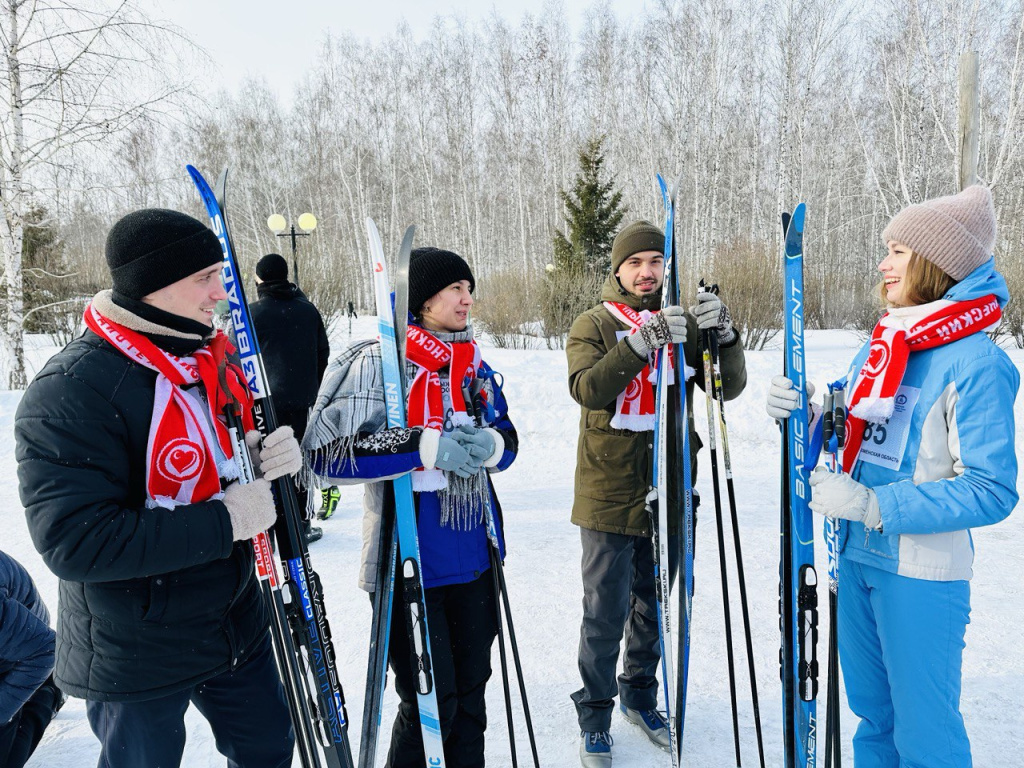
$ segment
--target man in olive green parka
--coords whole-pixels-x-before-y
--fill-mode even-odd
[[[702,376],[692,376],[693,370],[702,369],[700,339],[703,329],[718,333],[725,400],[735,398],[746,384],[744,354],[727,309],[714,294],[702,293],[689,313],[673,306],[660,313],[664,233],[648,221],[636,221],[619,232],[613,244],[611,272],[602,289],[602,302],[579,316],[571,328],[566,349],[570,392],[581,408],[572,522],[581,527],[584,594],[579,661],[583,687],[572,694],[582,735],[580,752],[583,768],[606,768],[611,765],[611,717],[617,692],[624,717],[639,726],[652,742],[667,750],[669,742],[666,720],[658,710],[656,672],[660,659],[651,523],[644,504],[653,480],[653,390],[646,381],[657,350],[669,342],[682,344],[687,372],[686,399],[692,403],[693,383],[703,386]],[[701,444],[695,432],[690,407],[691,478],[696,479],[696,456]],[[615,680],[619,646],[625,631],[624,672]],[[680,519],[678,512],[669,519],[670,538],[676,538]],[[678,459],[670,452],[669,466],[678,466]]]

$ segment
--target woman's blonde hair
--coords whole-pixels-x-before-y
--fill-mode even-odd
[[[916,252],[912,252],[904,280],[903,302],[905,306],[914,306],[938,300],[944,296],[957,281],[933,263]],[[878,293],[884,306],[889,306],[886,293],[884,278],[878,287]]]

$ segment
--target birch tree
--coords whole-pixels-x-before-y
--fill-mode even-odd
[[[10,389],[27,386],[24,358],[24,283],[22,259],[26,210],[48,192],[43,186],[47,168],[101,153],[117,134],[187,90],[190,85],[177,74],[178,53],[185,57],[192,49],[177,30],[146,17],[135,0],[107,3],[83,0],[0,0],[0,39],[4,87],[0,93],[0,240],[3,258],[2,308],[3,320],[0,324],[0,360]]]

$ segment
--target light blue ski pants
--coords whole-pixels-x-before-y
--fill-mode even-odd
[[[964,639],[970,611],[969,581],[929,581],[901,576],[841,557],[838,603],[839,647],[842,671],[850,708],[860,719],[853,742],[855,768],[970,768],[972,763],[968,738],[959,708]]]

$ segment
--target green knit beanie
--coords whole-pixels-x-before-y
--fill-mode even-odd
[[[623,228],[616,236],[613,242],[611,254],[612,274],[616,273],[625,260],[636,253],[647,251],[655,251],[662,253],[664,249],[665,237],[664,231],[648,221],[640,220],[632,223]]]

